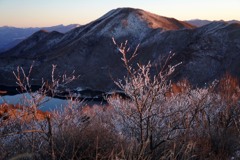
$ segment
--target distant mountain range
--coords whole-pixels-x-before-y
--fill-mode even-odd
[[[189,23],[171,18],[160,16],[143,10],[130,8],[119,8],[110,11],[98,19],[90,23],[76,28],[64,33],[60,33],[55,31],[51,32],[40,30],[21,42],[16,46],[0,55],[0,84],[9,85],[15,85],[15,80],[11,72],[19,65],[26,69],[35,61],[33,76],[34,84],[40,84],[42,77],[51,79],[51,70],[52,64],[57,64],[58,73],[70,73],[75,69],[75,74],[81,76],[69,87],[78,88],[89,88],[94,90],[109,91],[117,88],[112,80],[121,79],[127,73],[123,67],[119,53],[112,41],[113,36],[117,43],[128,41],[130,48],[130,52],[134,51],[135,47],[140,44],[138,55],[134,61],[144,64],[150,61],[154,64],[154,69],[160,69],[162,65],[162,58],[168,56],[171,51],[176,54],[170,63],[173,65],[177,63],[182,62],[172,77],[173,81],[184,79],[188,79],[193,85],[202,86],[221,76],[227,72],[240,77],[240,24],[236,23],[216,22],[212,22],[201,27],[197,27]]]
[[[40,30],[45,30],[50,32],[53,31],[57,31],[62,33],[66,33],[68,31],[72,29],[81,26],[77,24],[70,24],[72,25],[63,26],[65,25],[60,25],[49,27],[45,27],[23,28],[12,27],[6,26],[0,27],[0,52],[6,51],[7,50],[13,47],[23,40],[25,39],[34,33]]]
[[[204,20],[196,19],[192,19],[194,20],[190,20],[186,21],[186,22],[195,26],[199,27],[209,24],[213,22],[217,22],[215,21]],[[235,20],[231,20],[229,21],[221,21],[224,22],[231,24],[234,23],[240,23],[240,21]]]

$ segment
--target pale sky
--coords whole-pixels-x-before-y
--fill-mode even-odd
[[[57,25],[62,24],[66,25],[71,24],[85,24],[98,18],[110,10],[115,9],[121,7],[128,7],[139,8],[162,16],[171,17],[181,20],[199,19],[216,20],[240,20],[240,0],[0,0],[0,26],[32,27],[40,27]]]

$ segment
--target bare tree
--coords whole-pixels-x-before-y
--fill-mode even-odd
[[[46,83],[42,78],[42,84],[38,90],[32,90],[31,74],[34,66],[34,62],[30,67],[29,71],[27,72],[21,67],[17,67],[17,72],[13,72],[16,79],[16,83],[20,88],[19,92],[23,93],[22,104],[16,105],[3,104],[2,108],[5,107],[5,118],[10,117],[6,120],[2,119],[0,121],[1,125],[0,128],[3,132],[1,132],[0,137],[4,145],[8,145],[6,140],[15,140],[18,144],[14,143],[14,148],[20,147],[24,144],[23,141],[25,141],[25,147],[21,147],[23,148],[22,152],[26,152],[31,153],[32,157],[39,159],[38,155],[43,155],[45,154],[50,155],[51,159],[55,159],[54,141],[53,139],[54,135],[53,114],[39,110],[42,105],[51,99],[51,97],[48,97],[49,93],[53,96],[58,92],[58,88],[66,85],[77,78],[75,75],[69,76],[64,75],[60,76],[55,76],[56,65],[53,65],[52,72],[52,78],[50,83]],[[24,155],[28,156],[30,155],[25,153],[20,156],[23,157]],[[47,150],[43,149],[43,147],[50,148]],[[21,150],[17,151],[16,153],[21,153]],[[9,149],[6,147],[2,149]],[[13,152],[12,156],[15,154]],[[39,153],[42,152],[42,154]]]
[[[128,74],[123,81],[115,81],[116,85],[126,93],[129,98],[125,99],[118,97],[110,97],[108,101],[114,109],[112,120],[118,132],[131,146],[127,151],[135,159],[146,159],[150,158],[159,159],[190,159],[194,158],[198,159],[207,158],[208,154],[212,154],[211,158],[227,157],[234,153],[238,145],[232,141],[232,138],[226,138],[229,136],[238,139],[239,113],[239,87],[236,79],[230,78],[224,81],[220,81],[220,92],[214,92],[219,81],[215,81],[207,87],[203,88],[192,88],[187,81],[183,81],[177,85],[170,82],[169,77],[174,71],[179,64],[172,66],[167,65],[169,60],[174,56],[169,56],[159,72],[154,75],[149,74],[152,67],[150,62],[145,65],[137,64],[136,68],[132,67],[131,62],[137,54],[137,47],[133,54],[129,53],[128,42],[122,43],[119,46],[113,38],[113,41],[122,56],[122,60]],[[221,143],[215,143],[222,138]],[[234,91],[228,89],[234,87]],[[234,144],[230,148],[229,143]]]
[[[115,98],[109,98],[108,100],[110,104],[114,107],[115,111],[118,116],[113,118],[119,131],[130,140],[135,139],[139,145],[138,151],[135,153],[140,160],[147,152],[151,153],[160,148],[163,143],[174,137],[175,130],[179,128],[170,127],[173,122],[172,118],[175,113],[179,112],[179,108],[171,108],[166,105],[166,99],[165,95],[168,91],[171,85],[170,81],[168,80],[169,76],[173,73],[175,69],[179,64],[172,66],[167,66],[167,61],[159,72],[155,76],[151,76],[150,73],[151,66],[150,62],[146,65],[137,64],[138,69],[134,69],[129,62],[137,55],[137,47],[133,54],[130,55],[128,46],[127,41],[124,44],[118,45],[113,38],[114,43],[117,47],[122,56],[122,60],[127,71],[128,75],[124,78],[124,82],[120,81],[115,81],[116,85],[126,93],[131,99],[124,100],[119,97]],[[167,59],[169,60],[173,57],[171,56]]]

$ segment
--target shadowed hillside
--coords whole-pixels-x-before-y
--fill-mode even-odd
[[[175,57],[169,62],[173,65],[182,62],[177,71],[171,78],[175,81],[182,79],[187,78],[192,85],[203,86],[214,80],[227,72],[236,76],[240,76],[240,55],[239,51],[240,43],[240,28],[239,24],[230,24],[223,22],[214,22],[202,27],[197,28],[185,22],[179,21],[175,19],[156,15],[139,9],[125,8],[118,8],[107,13],[98,19],[90,23],[76,28],[64,34],[54,32],[48,33],[41,31],[36,33],[12,49],[0,55],[0,84],[14,85],[15,83],[12,72],[19,65],[27,69],[35,60],[33,83],[36,84],[40,83],[42,77],[51,78],[49,72],[53,64],[56,64],[58,69],[62,73],[70,73],[74,70],[76,75],[80,75],[79,79],[72,83],[70,87],[74,88],[78,87],[96,90],[108,91],[117,88],[113,81],[124,76],[126,72],[121,63],[120,56],[112,41],[112,36],[119,43],[127,41],[130,48],[129,52],[133,52],[139,43],[138,55],[132,63],[139,62],[145,65],[149,60],[155,65],[154,70],[160,70],[162,66],[162,60],[168,56],[170,52],[175,53]]]

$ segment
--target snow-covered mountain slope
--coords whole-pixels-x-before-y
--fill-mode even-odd
[[[39,32],[35,34],[21,44],[6,52],[0,56],[0,84],[16,84],[11,72],[19,65],[28,68],[32,61],[35,61],[34,74],[35,83],[40,83],[42,77],[49,78],[52,64],[56,64],[59,73],[72,72],[74,69],[76,75],[80,75],[80,78],[72,83],[70,87],[90,88],[96,90],[108,91],[116,87],[112,81],[121,78],[127,73],[123,67],[120,55],[116,47],[111,40],[113,36],[118,44],[127,40],[129,41],[130,53],[134,51],[136,46],[140,44],[138,55],[133,63],[138,62],[143,64],[151,61],[157,69],[162,66],[161,61],[162,58],[168,56],[170,51],[177,54],[171,62],[171,64],[182,62],[172,78],[175,80],[186,78],[192,83],[196,85],[202,85],[211,81],[228,71],[236,75],[240,75],[240,28],[239,24],[229,24],[222,22],[216,22],[197,28],[185,22],[179,21],[175,19],[159,16],[139,9],[125,8],[118,8],[107,13],[98,19],[90,23],[76,28],[64,34]]]
[[[187,20],[186,22],[197,27],[201,27],[208,24],[213,23],[211,22],[215,22],[217,21],[204,20],[198,19],[195,19],[191,20]],[[240,21],[235,20],[231,20],[229,21],[221,21],[223,22],[231,24],[235,23],[239,23],[240,25]]]
[[[10,49],[15,46],[22,41],[27,38],[34,33],[40,30],[45,30],[49,32],[55,31],[59,32],[64,33],[68,32],[70,30],[80,26],[79,24],[72,24],[70,25],[65,25],[67,26],[61,25],[59,25],[50,27],[46,27],[38,28],[40,27],[30,28],[22,28],[12,27],[6,26],[0,27],[0,52],[6,51]]]
[[[11,49],[5,53],[2,53],[3,56],[6,55],[9,57],[24,57],[31,58],[35,56],[36,56],[36,54],[40,52],[44,52],[52,48],[60,41],[64,34],[56,31],[48,32],[44,30],[41,30],[35,33],[25,40],[24,40],[17,45],[17,46],[12,49]]]

